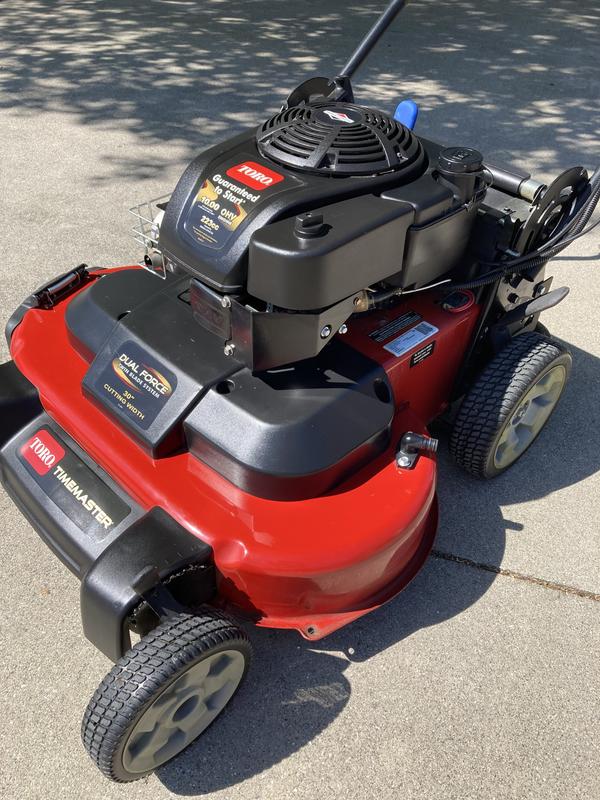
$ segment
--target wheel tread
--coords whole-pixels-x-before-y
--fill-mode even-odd
[[[114,751],[131,725],[130,702],[134,697],[138,708],[150,701],[160,687],[176,675],[185,664],[193,663],[204,653],[225,643],[233,645],[238,644],[249,660],[251,649],[248,637],[231,618],[211,608],[199,616],[179,614],[164,621],[130,649],[105,677],[92,697],[84,714],[81,729],[82,741],[91,758],[106,777],[117,782],[127,782],[114,769]]]
[[[512,339],[510,343],[494,357],[480,375],[464,399],[454,424],[450,442],[450,450],[456,462],[471,474],[480,477],[490,477],[486,470],[491,448],[498,433],[499,426],[503,425],[519,400],[531,384],[533,379],[555,360],[568,352],[559,342],[539,333],[529,332]]]

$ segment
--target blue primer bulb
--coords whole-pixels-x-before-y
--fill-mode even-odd
[[[413,130],[416,123],[419,111],[418,105],[413,100],[405,100],[399,103],[394,113],[394,120],[402,124],[409,129]]]

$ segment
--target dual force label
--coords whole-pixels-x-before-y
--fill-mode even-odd
[[[130,340],[125,342],[117,351],[114,356],[101,370],[93,385],[96,394],[108,405],[117,410],[120,414],[144,431],[148,429],[177,388],[177,376],[163,365],[134,341]]]

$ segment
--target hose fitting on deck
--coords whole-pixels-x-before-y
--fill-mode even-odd
[[[436,453],[438,448],[438,440],[434,438],[408,431],[402,436],[396,456],[396,462],[398,467],[405,469],[409,469],[413,467],[420,453],[425,452]]]

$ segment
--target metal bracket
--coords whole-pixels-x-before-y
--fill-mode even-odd
[[[106,548],[83,577],[81,587],[81,612],[84,634],[97,648],[114,661],[118,660],[131,645],[127,620],[140,601],[144,600],[160,618],[184,610],[173,596],[171,590],[164,585],[169,576],[192,564],[212,564],[212,548],[185,529],[161,508],[154,508],[130,526]],[[194,604],[209,601],[216,591],[214,569],[207,569],[201,580],[199,575],[195,581]]]
[[[549,291],[544,290],[547,280],[536,285],[535,290],[542,289],[536,296],[528,299],[504,315],[490,330],[491,341],[495,352],[499,352],[510,340],[512,334],[510,328],[527,320],[527,324],[533,323],[534,318],[544,311],[559,304],[569,293],[569,287],[562,287]]]

